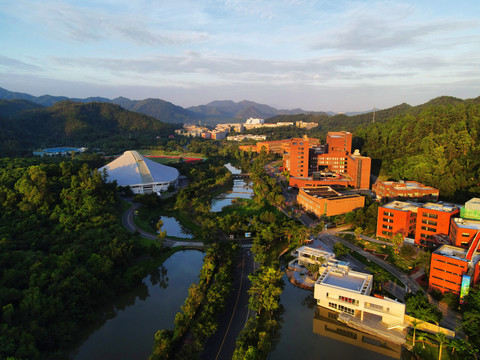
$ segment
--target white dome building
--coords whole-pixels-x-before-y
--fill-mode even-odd
[[[113,161],[105,166],[99,169],[100,172],[106,171],[108,181],[116,181],[119,186],[129,186],[134,194],[140,194],[156,192],[157,193],[167,190],[170,185],[178,186],[179,173],[177,169],[157,163],[141,156],[137,151],[126,151],[123,155]]]

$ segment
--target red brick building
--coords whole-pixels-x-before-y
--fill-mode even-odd
[[[405,237],[413,238],[415,233],[417,212],[418,208],[421,204],[397,201],[394,201],[387,204],[380,206],[378,210],[377,225],[377,230],[376,234],[378,237],[391,238],[396,234],[401,233]]]
[[[426,199],[437,202],[439,194],[439,190],[425,185],[415,181],[401,181],[397,182],[393,181],[378,181],[372,185],[372,189],[376,194],[377,200],[387,198],[392,200],[397,199],[409,198],[418,199]]]
[[[322,186],[324,187],[308,188],[300,188],[297,198],[299,204],[308,211],[314,212],[316,216],[321,217],[322,215],[333,216],[346,213],[364,206],[365,202],[365,198],[360,195],[344,195],[334,190],[328,186]]]
[[[427,203],[419,207],[417,213],[415,236],[415,245],[423,245],[430,246],[438,244],[438,236],[443,237],[447,239],[450,232],[450,227],[451,219],[458,216],[461,210],[456,206],[451,204],[433,203]]]

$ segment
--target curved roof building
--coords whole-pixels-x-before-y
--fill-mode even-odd
[[[139,194],[155,192],[159,193],[166,190],[171,185],[176,186],[178,183],[179,173],[177,169],[157,163],[141,156],[137,151],[126,151],[123,155],[113,161],[105,166],[99,169],[99,171],[106,171],[108,181],[112,181],[116,180],[117,184],[121,186],[129,186],[135,194]]]

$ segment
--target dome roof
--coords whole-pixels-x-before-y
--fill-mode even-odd
[[[122,186],[143,184],[160,183],[167,183],[176,181],[179,177],[179,173],[177,169],[157,163],[141,156],[137,151],[126,151],[123,155],[98,170],[102,172],[105,169],[107,173],[107,177],[108,181],[112,181],[116,180],[118,185]]]

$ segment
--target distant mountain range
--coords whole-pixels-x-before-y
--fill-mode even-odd
[[[264,119],[280,115],[296,115],[300,114],[317,115],[335,115],[332,113],[306,111],[302,109],[280,110],[264,104],[260,104],[252,101],[245,101],[235,102],[228,100],[211,102],[205,105],[184,108],[163,100],[150,98],[142,100],[133,100],[123,97],[112,99],[102,97],[74,98],[70,98],[62,96],[57,96],[45,95],[37,97],[26,93],[12,92],[0,87],[0,99],[9,100],[18,99],[27,100],[40,105],[48,107],[53,105],[61,101],[69,100],[82,103],[96,102],[111,103],[119,105],[125,109],[154,117],[159,120],[168,123],[196,123],[200,122],[213,125],[217,123],[233,121],[241,121],[251,117]]]

